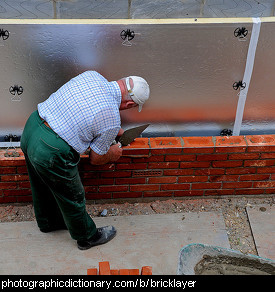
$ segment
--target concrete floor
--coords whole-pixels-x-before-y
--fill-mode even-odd
[[[187,213],[123,216],[95,218],[96,226],[114,225],[117,229],[117,235],[110,243],[83,251],[79,250],[67,231],[58,231],[46,234],[39,231],[34,221],[26,222],[18,222],[0,223],[0,232],[1,236],[0,243],[1,256],[0,261],[0,274],[26,274],[30,275],[39,274],[66,274],[85,275],[88,268],[98,268],[98,263],[102,261],[109,261],[111,269],[140,269],[144,266],[152,266],[153,274],[176,274],[179,252],[182,247],[191,243],[201,243],[230,248],[222,214],[217,212],[206,212],[204,213]]]

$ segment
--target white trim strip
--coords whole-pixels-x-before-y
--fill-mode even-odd
[[[242,81],[247,85],[244,89],[240,91],[238,103],[235,120],[233,131],[233,136],[238,136],[240,133],[240,131],[242,123],[245,104],[248,91],[251,78],[253,70],[256,50],[257,47],[260,30],[261,24],[261,19],[259,18],[252,18],[253,20],[253,26],[248,51],[246,65],[243,79]]]

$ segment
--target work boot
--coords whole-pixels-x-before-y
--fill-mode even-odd
[[[113,226],[109,225],[111,226],[100,227],[102,228],[97,228],[95,235],[93,235],[90,239],[86,240],[78,240],[77,243],[79,249],[81,250],[85,250],[91,248],[91,247],[107,243],[109,241],[115,237],[116,233],[116,229]]]

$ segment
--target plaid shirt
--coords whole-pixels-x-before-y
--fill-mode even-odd
[[[55,132],[80,154],[86,151],[89,147],[95,152],[100,155],[106,154],[111,144],[117,135],[121,126],[119,110],[121,102],[121,92],[117,81],[108,82],[105,78],[95,71],[86,71],[69,81],[42,103],[38,104],[38,110],[40,117],[46,121]]]

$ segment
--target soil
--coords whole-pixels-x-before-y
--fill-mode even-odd
[[[87,210],[91,217],[104,216],[120,216],[143,215],[167,213],[210,212],[221,211],[223,215],[226,228],[231,248],[239,251],[245,254],[251,254],[258,255],[251,230],[246,209],[253,206],[259,206],[259,210],[265,211],[261,205],[266,204],[271,205],[275,204],[275,194],[271,196],[222,198],[201,198],[193,199],[189,198],[183,199],[177,199],[141,201],[132,201],[116,203],[96,202],[87,201]],[[33,208],[32,204],[4,204],[0,206],[0,222],[9,222],[30,221],[35,220]]]

